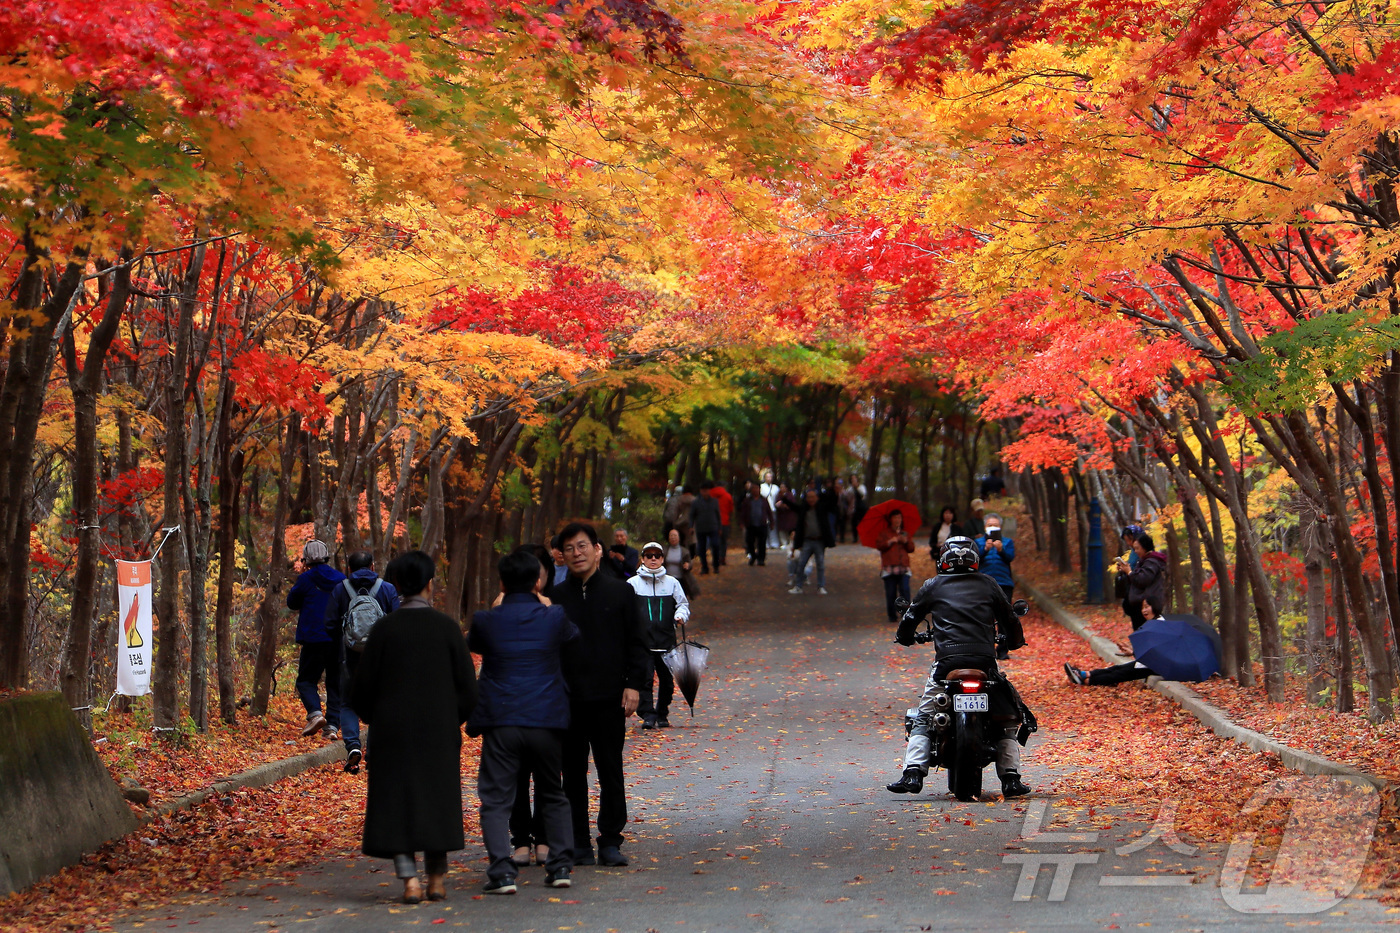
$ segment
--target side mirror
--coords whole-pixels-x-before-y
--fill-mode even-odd
[[[1025,616],[1029,611],[1029,604],[1023,599],[1017,599],[1012,605],[1012,609],[1015,615],[1019,617]]]
[[[908,608],[911,601],[903,597],[900,597],[896,599],[894,604],[896,609],[902,611]]]

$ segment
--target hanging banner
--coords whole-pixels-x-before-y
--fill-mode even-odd
[[[140,696],[150,693],[153,643],[151,601],[151,561],[131,562],[117,560],[117,570],[119,615],[122,621],[118,631],[116,693],[129,696]]]

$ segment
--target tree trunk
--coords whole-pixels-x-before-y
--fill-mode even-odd
[[[6,323],[12,326],[3,384],[0,388],[0,584],[3,588],[3,609],[0,613],[0,689],[24,689],[28,686],[30,545],[34,451],[44,400],[57,348],[56,336],[65,328],[80,286],[86,258],[80,253],[71,258],[46,301],[43,297],[46,273],[50,270],[48,251],[36,244],[28,230],[21,235],[25,254],[12,299],[15,312]]]
[[[199,244],[192,252],[185,273],[177,306],[177,318],[172,357],[164,391],[165,429],[164,526],[179,527],[182,511],[181,470],[186,461],[185,375],[188,365],[199,284],[206,248]],[[180,621],[178,615],[179,543],[171,543],[160,551],[160,588],[155,601],[158,629],[152,679],[154,726],[168,734],[177,727],[179,719],[178,681]],[[184,528],[180,534],[194,534],[193,529]]]
[[[83,363],[79,365],[72,328],[64,329],[62,347],[74,409],[73,508],[78,543],[70,624],[61,671],[61,688],[68,705],[78,711],[81,723],[91,728],[91,689],[92,627],[96,611],[101,541],[98,488],[99,480],[99,451],[97,435],[97,406],[105,361],[131,293],[129,260],[131,252],[123,250],[114,273],[103,316],[90,335]]]
[[[291,486],[300,429],[300,416],[293,413],[283,436],[279,470],[277,480],[277,498],[274,510],[267,584],[257,614],[258,645],[255,664],[252,705],[253,715],[266,716],[275,674],[278,637],[278,621],[284,609],[282,588],[286,575],[287,554],[285,543],[285,534],[291,498]]]

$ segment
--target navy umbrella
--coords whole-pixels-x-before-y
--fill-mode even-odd
[[[1157,618],[1148,621],[1130,636],[1136,660],[1164,679],[1176,681],[1205,681],[1219,670],[1222,645],[1219,636],[1212,627],[1195,616],[1183,615]]]

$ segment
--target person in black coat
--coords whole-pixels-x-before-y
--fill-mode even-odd
[[[541,601],[541,565],[533,554],[517,551],[503,557],[498,566],[504,594],[500,606],[475,614],[467,642],[471,651],[482,656],[479,702],[469,721],[469,734],[483,736],[478,782],[482,832],[489,856],[487,894],[515,894],[518,863],[513,859],[509,821],[518,796],[517,781],[522,768],[535,776],[537,813],[549,850],[545,885],[558,888],[571,886],[572,846],[571,806],[561,787],[563,736],[569,724],[570,706],[564,671],[566,655],[578,646],[579,631],[561,608]]]
[[[417,876],[415,852],[424,851],[430,901],[444,898],[447,852],[464,849],[460,766],[461,728],[477,703],[477,686],[474,668],[457,621],[433,608],[429,600],[435,564],[428,555],[416,550],[396,557],[386,569],[386,577],[404,597],[399,609],[376,622],[366,643],[351,687],[352,705],[363,720],[373,726],[362,850],[366,856],[393,859],[397,876],[404,880],[403,901],[416,904],[424,894]]]
[[[569,567],[569,577],[552,591],[554,601],[563,608],[582,634],[576,674],[571,680],[571,721],[564,745],[563,784],[572,808],[574,864],[581,865],[627,866],[621,849],[627,814],[622,757],[627,718],[637,711],[641,691],[650,687],[652,665],[633,587],[599,570],[604,552],[592,525],[574,522],[561,531],[562,550]],[[598,778],[601,799],[598,814],[598,855],[595,860],[589,826],[588,767],[590,751]]]

